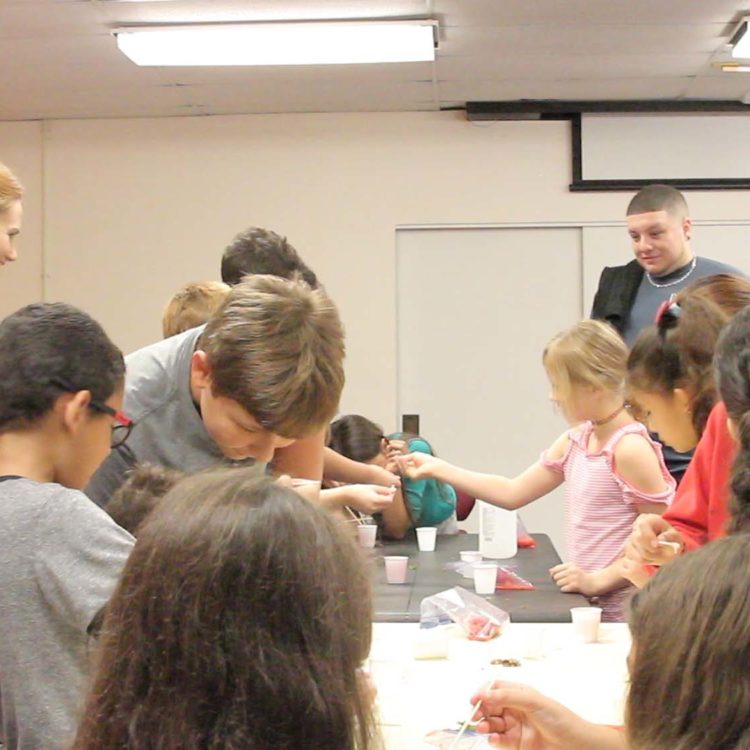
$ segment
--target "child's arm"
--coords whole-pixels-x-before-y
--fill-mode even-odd
[[[377,485],[351,484],[329,489],[321,489],[320,496],[322,504],[329,509],[340,509],[345,506],[349,506],[365,514],[369,515],[373,513],[382,512],[394,502],[394,489]]]
[[[393,485],[399,486],[401,481],[399,476],[388,470],[376,465],[354,461],[338,453],[327,446],[324,451],[323,476],[328,480],[339,481],[349,483],[374,484],[389,487]]]
[[[412,521],[403,492],[402,488],[394,488],[393,502],[388,507],[384,508],[381,515],[383,531],[386,537],[394,539],[402,539],[405,535],[412,525]]]
[[[325,444],[326,430],[321,430],[315,434],[299,439],[287,446],[276,450],[272,463],[274,474],[287,474],[293,477],[320,480],[323,472],[323,453]]]
[[[517,509],[549,493],[564,481],[563,474],[536,462],[515,478],[511,478],[471,471],[455,466],[433,456],[421,453],[411,453],[398,459],[403,472],[412,479],[435,478],[477,498],[508,509]],[[566,433],[554,443],[547,453],[550,460],[559,460],[566,454],[568,446],[568,438]]]

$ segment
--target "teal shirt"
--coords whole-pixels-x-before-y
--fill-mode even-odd
[[[453,487],[436,479],[430,479],[414,480],[404,477],[402,481],[404,494],[414,526],[436,526],[449,518],[455,513],[457,500],[455,491]],[[421,438],[410,438],[408,442],[409,452],[419,452],[432,455],[432,451],[428,443]],[[404,439],[400,432],[388,436],[394,439]]]

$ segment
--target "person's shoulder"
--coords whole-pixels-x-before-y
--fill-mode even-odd
[[[136,420],[140,419],[170,399],[174,391],[182,381],[180,375],[183,370],[189,371],[190,361],[197,341],[203,329],[200,327],[157,342],[132,352],[125,357],[126,371],[126,382],[124,403],[123,408],[130,417]]]
[[[748,277],[745,272],[729,264],[702,256],[697,256],[696,269],[700,277],[718,274],[729,274],[744,277]]]

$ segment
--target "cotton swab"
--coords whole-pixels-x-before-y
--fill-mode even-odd
[[[482,704],[482,700],[480,699],[473,705],[469,714],[448,749],[449,750],[455,750],[460,739],[467,729],[470,723],[471,723],[476,712]],[[499,677],[500,669],[496,668],[492,670],[492,678],[485,684],[484,689],[485,690],[489,689]]]
[[[659,539],[657,541],[658,545],[670,548],[675,554],[679,554],[681,550],[681,546],[679,542],[665,540]]]
[[[455,750],[462,736],[468,727],[468,725],[472,722],[474,715],[481,705],[482,703],[480,698],[473,706],[468,716],[462,725],[459,731],[455,737],[448,750]]]

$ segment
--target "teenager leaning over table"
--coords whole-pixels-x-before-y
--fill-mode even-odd
[[[473,496],[508,509],[519,508],[543,496],[565,482],[566,534],[571,561],[552,568],[551,573],[563,592],[579,592],[589,597],[598,597],[607,621],[621,621],[624,617],[624,603],[629,593],[629,582],[623,578],[618,561],[638,513],[661,513],[672,499],[675,483],[664,465],[659,446],[651,441],[644,426],[633,418],[625,408],[624,385],[628,351],[624,342],[612,327],[599,321],[583,321],[552,339],[544,352],[543,363],[551,385],[551,399],[558,405],[571,427],[542,456],[540,461],[515,478],[473,472],[424,454],[411,454],[399,460],[404,471],[411,478],[435,477]]]

